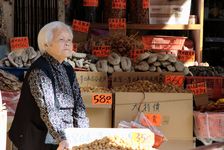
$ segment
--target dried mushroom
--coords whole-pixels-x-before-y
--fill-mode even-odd
[[[121,66],[124,71],[131,71],[131,65],[132,67],[131,59],[127,57],[121,57]]]
[[[99,72],[105,72],[105,74],[108,70],[107,60],[100,60],[96,63],[96,67]]]
[[[108,56],[108,62],[112,65],[118,65],[120,63],[121,59],[121,57],[116,53],[110,53],[112,54]]]

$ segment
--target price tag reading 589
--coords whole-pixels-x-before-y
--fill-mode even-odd
[[[92,97],[92,104],[112,104],[112,94],[93,94]]]

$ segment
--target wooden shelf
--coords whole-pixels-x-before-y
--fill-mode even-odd
[[[209,21],[218,22],[224,22],[224,18],[208,18],[206,19],[205,20],[205,21]]]
[[[164,25],[166,24],[158,25],[152,25],[144,24],[146,25],[142,24],[127,24],[127,29],[131,29],[144,30],[200,30],[201,28],[200,24],[196,24],[184,25],[169,25],[171,24]],[[91,24],[91,28],[106,29],[108,28],[108,25],[106,24]]]

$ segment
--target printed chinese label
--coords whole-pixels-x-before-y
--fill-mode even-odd
[[[161,126],[161,115],[159,114],[145,114],[146,117],[150,122],[153,126]],[[146,120],[142,120],[141,124],[147,127],[148,126],[150,126],[149,122],[148,124]]]
[[[187,84],[186,88],[191,91],[194,95],[199,95],[207,93],[207,87],[205,82],[199,82],[201,83],[197,83]]]
[[[72,27],[74,31],[82,32],[87,33],[89,31],[90,23],[88,22],[78,20],[74,19],[73,22]]]
[[[97,7],[99,3],[98,0],[83,0],[83,6],[90,7]]]
[[[112,0],[112,8],[115,9],[126,9],[126,0]]]
[[[92,54],[98,57],[106,57],[110,55],[111,51],[111,47],[109,46],[94,46],[92,50]]]
[[[29,47],[29,42],[28,37],[12,37],[14,38],[10,38],[10,44],[11,50],[13,50],[27,48]]]
[[[178,50],[178,52],[177,56],[178,60],[180,60],[182,62],[194,62],[195,60],[195,52],[191,50],[192,51],[182,50]]]
[[[109,29],[126,29],[126,19],[124,18],[110,18],[109,21]]]
[[[97,104],[112,104],[112,94],[93,94],[92,97],[92,104],[96,105]]]

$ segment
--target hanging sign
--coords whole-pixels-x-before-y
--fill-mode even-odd
[[[10,38],[10,46],[11,50],[14,50],[28,48],[29,46],[29,41],[28,37],[12,37],[14,38]]]
[[[73,22],[72,27],[74,31],[82,32],[87,33],[89,31],[90,23],[88,22],[78,20],[74,19]]]

